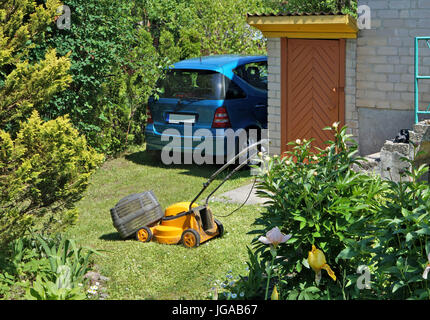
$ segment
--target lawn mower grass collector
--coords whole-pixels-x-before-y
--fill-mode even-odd
[[[203,188],[191,202],[179,202],[171,205],[165,209],[164,214],[153,192],[151,191],[130,195],[120,200],[110,211],[113,224],[123,239],[134,235],[136,239],[142,242],[148,242],[153,240],[159,243],[168,244],[175,244],[182,243],[185,247],[192,248],[197,247],[202,243],[216,237],[222,237],[224,232],[224,228],[221,222],[214,218],[211,210],[208,205],[209,199],[230,177],[248,163],[245,161],[240,164],[226,176],[223,180],[207,197],[204,205],[199,206],[195,202],[201,195],[216,177],[245,152],[255,147],[264,141],[262,140],[243,150],[213,174],[206,183],[204,183]],[[255,151],[247,160],[256,155]]]

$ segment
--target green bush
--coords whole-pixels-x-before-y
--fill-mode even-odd
[[[70,123],[67,117],[43,122],[35,110],[28,121],[23,122],[15,140],[6,131],[0,130],[0,188],[2,192],[0,196],[0,245],[22,236],[27,232],[51,232],[72,223],[77,218],[76,202],[80,200],[88,185],[88,179],[105,158],[87,146],[86,141]]]
[[[416,169],[410,160],[402,159],[411,162],[411,170],[404,172],[404,178],[398,183],[390,181],[390,192],[387,196],[387,200],[375,218],[374,247],[370,250],[373,256],[371,262],[376,267],[373,274],[373,282],[381,288],[381,294],[387,299],[430,299],[430,287],[428,281],[423,280],[423,271],[426,265],[430,263],[427,258],[430,253],[430,189],[428,184],[420,178],[428,172],[428,167],[424,165]],[[357,254],[356,250],[351,255]]]
[[[270,198],[270,207],[256,223],[265,228],[256,232],[262,233],[276,226],[294,237],[285,245],[281,246],[278,253],[286,261],[281,261],[282,278],[290,279],[284,285],[277,287],[282,298],[297,297],[306,287],[313,286],[316,274],[307,267],[306,258],[313,245],[324,252],[328,262],[339,281],[334,281],[323,274],[318,293],[313,294],[321,298],[334,297],[355,297],[357,293],[352,286],[347,286],[356,272],[358,261],[336,259],[340,253],[354,243],[365,245],[368,238],[362,233],[380,207],[381,196],[386,192],[387,185],[377,178],[353,171],[350,166],[358,163],[359,158],[355,156],[357,148],[345,133],[346,127],[338,130],[336,125],[332,128],[324,128],[333,131],[335,139],[323,150],[316,148],[312,151],[312,141],[297,141],[289,144],[292,148],[284,158],[273,158],[267,164],[267,173],[262,176],[258,188],[258,193]],[[268,259],[267,246],[260,244],[256,247]],[[370,259],[370,255],[359,258]],[[367,263],[362,260],[360,264]],[[348,142],[352,143],[349,147]]]
[[[303,12],[307,13],[332,12],[341,12],[344,14],[349,14],[357,18],[357,0],[290,0],[288,1],[271,1],[272,8],[276,11]]]
[[[254,251],[249,250],[249,275],[228,289],[234,292],[247,292],[246,298],[262,298],[270,284],[269,294],[276,288],[280,299],[429,299],[428,281],[423,278],[423,271],[429,263],[430,244],[428,240],[430,233],[430,186],[419,178],[429,170],[423,166],[417,169],[411,164],[412,172],[406,172],[409,178],[400,182],[382,181],[379,176],[369,176],[352,170],[352,164],[360,165],[356,156],[356,143],[347,144],[349,138],[345,133],[346,127],[338,130],[336,123],[332,128],[324,128],[334,132],[334,138],[324,150],[316,148],[312,152],[311,141],[298,141],[290,143],[292,151],[287,152],[286,157],[267,157],[261,170],[258,194],[270,199],[268,208],[255,223],[262,228],[251,232],[257,235],[253,241]],[[278,226],[285,234],[293,235],[290,240],[277,246],[263,244],[259,240],[266,232]]]
[[[41,110],[52,98],[56,94],[66,89],[72,79],[68,72],[70,68],[70,61],[66,52],[63,57],[57,57],[57,51],[46,46],[46,41],[49,37],[51,26],[54,22],[55,13],[60,4],[57,0],[44,1],[44,4],[37,4],[41,1],[20,0],[22,1],[5,0],[0,3],[0,128],[14,135],[18,129],[19,123],[29,117],[33,110]],[[45,48],[40,51],[40,47]]]

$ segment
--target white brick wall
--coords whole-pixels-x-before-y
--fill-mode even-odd
[[[430,36],[430,0],[359,0],[357,5],[368,5],[371,10],[371,30],[360,30],[357,41],[357,107],[389,109],[394,110],[414,110],[414,36]],[[427,65],[421,69],[421,74],[430,75],[430,49],[422,47],[420,65]],[[420,100],[425,100],[424,92],[429,92],[430,86],[425,84],[420,88],[422,93]],[[430,100],[422,101],[428,106]]]
[[[346,50],[345,73],[345,123],[348,127],[347,133],[352,135],[351,139],[352,138],[358,141],[359,132],[358,129],[358,122],[359,118],[358,113],[356,106],[356,101],[357,81],[356,77],[357,73],[356,69],[357,65],[357,43],[356,39],[346,39]]]
[[[281,91],[280,80],[281,72],[280,61],[281,51],[280,38],[268,38],[267,42],[268,60],[268,78],[269,82],[268,91],[268,138],[270,139],[269,152],[271,155],[280,154],[281,148],[280,129],[281,131],[281,120],[280,116],[281,110]]]

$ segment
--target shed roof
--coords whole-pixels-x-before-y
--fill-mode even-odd
[[[319,12],[309,13],[287,12],[281,13],[261,13],[247,14],[247,20],[248,24],[261,30],[264,35],[269,38],[283,37],[292,38],[334,39],[345,38],[357,38],[358,27],[356,19],[349,15],[342,14],[341,12]]]
[[[330,16],[337,15],[345,15],[341,12],[340,11],[336,12],[289,12],[269,13],[247,13],[248,18],[249,17],[258,16],[321,16],[326,15]]]

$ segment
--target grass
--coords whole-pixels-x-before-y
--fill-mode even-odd
[[[246,246],[250,244],[253,236],[246,233],[254,228],[252,224],[263,209],[261,206],[246,205],[232,215],[222,218],[240,205],[211,202],[210,206],[216,218],[224,224],[225,236],[211,240],[194,249],[188,249],[180,245],[165,245],[154,242],[141,243],[133,239],[122,240],[113,226],[109,211],[123,196],[152,189],[163,208],[178,201],[191,201],[200,190],[211,174],[221,166],[213,165],[200,166],[192,165],[174,165],[166,166],[150,158],[142,148],[128,153],[119,158],[107,161],[92,178],[84,199],[77,204],[81,214],[77,224],[68,230],[67,236],[81,244],[99,250],[104,250],[104,257],[94,256],[95,263],[99,272],[110,279],[107,283],[107,292],[110,299],[148,299],[159,300],[182,299],[207,299],[215,280],[224,280],[226,275],[230,270],[233,275],[243,274],[248,260]],[[248,170],[242,170],[225,183],[216,194],[217,195],[254,181]],[[226,173],[224,171],[217,180],[209,187],[209,191],[216,187]],[[200,199],[200,204],[205,198],[206,191]]]

